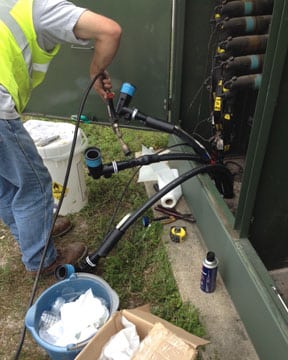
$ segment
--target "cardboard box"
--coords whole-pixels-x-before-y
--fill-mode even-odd
[[[136,326],[137,333],[142,341],[148,334],[155,324],[160,323],[163,325],[174,334],[181,339],[193,349],[193,356],[191,360],[196,358],[197,354],[197,348],[210,342],[198,337],[154,315],[149,312],[149,307],[141,307],[139,308],[119,311],[113,314],[106,324],[101,328],[78,355],[75,360],[97,360],[101,353],[103,347],[109,340],[111,336],[122,330],[123,327],[121,323],[121,319],[122,315]],[[179,360],[179,356],[178,358],[172,360]],[[162,357],[161,359],[166,359]]]

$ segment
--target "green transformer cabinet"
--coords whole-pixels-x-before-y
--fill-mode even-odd
[[[273,5],[273,12],[264,10],[261,19],[270,17],[269,33],[268,40],[259,29],[258,38],[267,40],[260,84],[253,83],[253,89],[248,86],[234,102],[231,114],[234,120],[231,138],[225,139],[232,149],[228,155],[229,160],[242,159],[242,174],[238,189],[236,205],[231,208],[229,203],[219,195],[209,178],[203,176],[182,185],[187,200],[195,216],[207,247],[216,251],[221,260],[220,272],[231,297],[252,340],[260,359],[283,359],[287,357],[288,345],[288,238],[288,201],[286,155],[286,148],[288,132],[287,114],[288,60],[287,56],[288,42],[288,2],[283,0],[265,1],[186,1],[181,92],[179,107],[180,126],[196,136],[199,134],[204,142],[212,137],[211,129],[212,125],[211,113],[215,115],[214,101],[216,96],[210,88],[217,85],[213,84],[213,77],[218,70],[215,66],[216,61],[211,51],[214,45],[214,55],[223,60],[224,66],[231,65],[230,57],[225,59],[221,47],[229,49],[229,41],[214,35],[222,25],[224,29],[228,24],[230,13],[222,24],[215,27],[218,11],[229,10],[237,6],[255,7],[257,16],[261,13],[260,8]],[[188,170],[193,164],[186,163],[181,166],[181,172]],[[229,87],[229,74],[225,73],[223,79]],[[171,143],[177,143],[178,139],[172,138]],[[256,78],[255,71],[249,78]],[[245,55],[242,47],[242,52],[239,56]],[[235,33],[232,38],[240,36]]]
[[[261,360],[286,359],[288,352],[288,313],[287,309],[288,257],[288,171],[286,165],[286,147],[288,135],[288,57],[288,2],[284,0],[224,0],[108,0],[83,0],[76,3],[113,18],[123,26],[123,36],[119,53],[110,69],[115,92],[119,92],[122,82],[131,82],[138,88],[132,104],[145,113],[179,125],[185,130],[216,151],[217,155],[232,162],[241,159],[241,179],[236,181],[235,197],[233,204],[222,197],[209,177],[204,174],[182,184],[183,193],[196,219],[206,246],[216,252],[220,260],[220,271],[225,284]],[[28,105],[27,113],[61,119],[70,119],[71,115],[77,114],[85,89],[89,83],[88,70],[93,48],[92,44],[85,47],[63,46],[60,54],[51,65],[46,82],[36,91]],[[83,113],[99,123],[107,122],[106,108],[97,96],[91,92]],[[246,74],[242,67],[249,45],[252,49],[253,69]],[[192,161],[180,162],[176,166],[182,174],[196,166]],[[287,290],[280,289],[277,280],[280,273]],[[242,64],[235,75],[231,69],[238,61]],[[170,144],[179,144],[180,140],[171,134]],[[257,37],[238,39],[243,29],[247,36]],[[233,46],[241,50],[237,55],[233,54]]]

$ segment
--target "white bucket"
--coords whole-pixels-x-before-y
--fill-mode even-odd
[[[38,120],[29,120],[23,124],[34,141],[38,151],[53,180],[53,194],[55,201],[56,206],[60,198],[66,172],[75,129],[75,125],[67,123],[53,122]],[[65,195],[59,214],[64,215],[77,212],[81,210],[86,205],[88,200],[85,180],[84,175],[84,166],[82,158],[82,153],[87,146],[88,141],[83,131],[79,128],[68,182]]]

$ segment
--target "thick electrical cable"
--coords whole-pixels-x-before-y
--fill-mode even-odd
[[[126,194],[131,183],[140,170],[142,166],[139,166],[133,173],[130,178],[127,182],[119,198],[115,207],[115,209],[109,222],[108,229],[106,232],[106,236],[111,230],[111,228],[118,212],[120,208],[121,203],[125,195]],[[157,154],[164,152],[167,150],[177,147],[182,146],[187,146],[191,147],[191,144],[187,143],[180,143],[178,144],[174,144],[166,147],[155,152]]]
[[[27,310],[32,306],[36,293],[38,285],[39,279],[48,247],[50,243],[52,236],[53,229],[58,215],[59,215],[60,209],[62,205],[66,190],[68,182],[75,149],[78,134],[78,130],[80,125],[81,120],[81,116],[89,94],[94,84],[98,78],[104,75],[103,72],[95,75],[93,79],[90,82],[84,93],[82,98],[77,116],[74,134],[71,145],[71,148],[67,164],[66,172],[64,177],[63,186],[54,217],[50,231],[46,241],[39,267],[36,275],[28,304]],[[24,343],[26,332],[26,327],[24,323],[19,344],[14,357],[14,360],[18,360]]]
[[[99,248],[79,263],[75,270],[80,272],[87,271],[95,271],[95,267],[102,256],[105,257],[117,243],[132,224],[146,211],[166,194],[184,182],[200,174],[205,174],[222,176],[223,188],[226,186],[225,192],[226,190],[227,195],[231,196],[233,189],[231,178],[231,174],[227,168],[220,164],[210,164],[208,165],[200,166],[184,173],[174,180],[169,183],[151,197],[137,210],[132,214],[127,215],[105,238]]]
[[[166,194],[182,183],[198,175],[207,173],[208,174],[213,173],[217,173],[217,172],[221,173],[225,176],[230,176],[230,172],[227,168],[220,164],[210,164],[208,165],[200,166],[184,173],[174,180],[169,183],[155,194],[139,209],[126,220],[122,226],[120,226],[119,231],[124,232],[148,209],[155,203],[159,200]]]

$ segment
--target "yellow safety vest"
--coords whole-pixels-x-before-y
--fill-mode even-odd
[[[6,88],[14,100],[17,111],[21,113],[27,105],[33,88],[40,84],[44,79],[50,62],[59,50],[60,46],[59,44],[49,53],[40,48],[37,42],[37,38],[34,27],[32,14],[33,4],[33,0],[0,0],[0,84]]]

